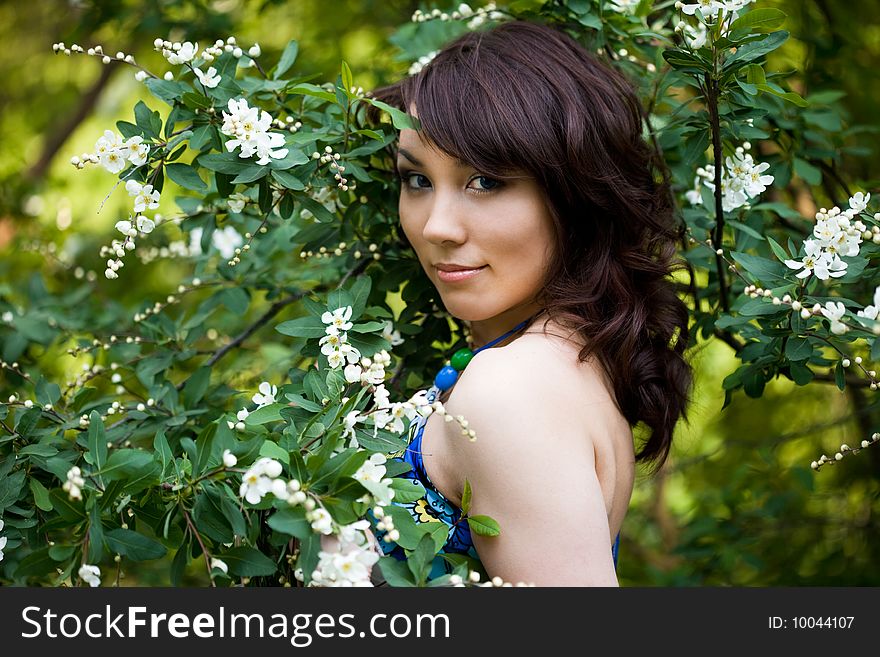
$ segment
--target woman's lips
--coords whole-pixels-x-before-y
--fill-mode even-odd
[[[471,269],[454,271],[445,271],[438,269],[437,272],[438,277],[441,281],[449,283],[456,282],[472,278],[480,273],[486,266],[475,269]]]

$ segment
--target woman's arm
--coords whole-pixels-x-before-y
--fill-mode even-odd
[[[541,586],[617,586],[606,507],[596,471],[593,440],[585,424],[584,406],[596,408],[596,423],[590,423],[593,432],[613,424],[601,418],[610,406],[583,398],[584,384],[572,368],[559,363],[559,353],[549,354],[540,349],[519,349],[517,354],[485,351],[469,365],[466,375],[458,382],[449,412],[464,415],[478,435],[473,444],[461,435],[457,423],[446,423],[445,439],[461,486],[467,478],[473,491],[470,515],[487,514],[499,522],[502,533],[496,537],[473,536],[475,547],[489,575],[514,583],[521,581]]]

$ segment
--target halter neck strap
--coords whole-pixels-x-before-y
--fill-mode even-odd
[[[523,328],[542,312],[539,311],[516,326],[511,330],[474,351],[474,355],[475,355],[484,349],[489,348]]]

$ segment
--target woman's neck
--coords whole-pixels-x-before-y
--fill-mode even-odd
[[[475,350],[485,345],[511,330],[522,322],[541,313],[541,307],[534,303],[530,303],[510,309],[494,317],[484,320],[469,322],[470,335],[469,346]],[[492,346],[503,346],[515,340],[522,332],[517,332]]]

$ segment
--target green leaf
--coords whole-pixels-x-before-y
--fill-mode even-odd
[[[405,561],[401,561],[394,557],[388,556],[381,558],[378,562],[379,568],[384,578],[389,585],[393,587],[411,587],[415,586],[412,573],[408,567]]]
[[[263,166],[250,164],[247,168],[241,171],[232,181],[233,184],[246,184],[254,182],[263,178],[268,174],[270,170],[267,166]]]
[[[792,362],[790,365],[790,370],[792,378],[797,385],[802,386],[811,382],[814,377],[813,373],[805,363],[797,362]],[[746,390],[747,394],[749,394],[748,388]]]
[[[426,492],[424,487],[419,481],[407,478],[392,478],[391,488],[395,493],[393,498],[395,503],[408,503],[415,502],[425,496]]]
[[[89,528],[88,532],[89,538],[89,548],[87,556],[83,558],[90,563],[99,563],[103,554],[103,540],[104,534],[100,514],[101,509],[99,505],[95,504],[91,509],[89,516]]]
[[[822,180],[822,171],[808,162],[800,158],[794,158],[794,172],[810,185],[819,185]]]
[[[777,29],[783,25],[787,17],[785,13],[778,9],[774,8],[762,8],[752,10],[741,16],[731,24],[729,29],[730,33],[740,32],[755,31],[762,32]]]
[[[108,459],[106,465],[100,473],[108,481],[129,477],[152,463],[154,458],[151,452],[133,449],[123,449],[112,452]]]
[[[728,57],[724,65],[725,70],[734,68],[733,64],[741,65],[745,63],[756,61],[779,47],[788,39],[789,35],[788,31],[778,31],[770,34],[762,39],[740,46],[734,54]]]
[[[289,464],[289,453],[272,440],[267,439],[262,445],[259,452],[259,456],[271,458],[279,461],[285,464]]]
[[[69,498],[68,494],[61,489],[57,488],[50,491],[49,496],[54,510],[66,521],[71,522],[82,521],[85,517],[85,513],[82,502],[74,502]]]
[[[808,339],[799,337],[793,337],[788,339],[785,350],[785,354],[788,359],[792,361],[801,361],[809,359],[812,355],[813,351],[812,345]]]
[[[766,239],[770,246],[774,254],[778,258],[783,262],[787,259],[790,259],[790,256],[785,252],[784,248],[780,245],[770,236],[766,236]]]
[[[276,170],[274,168],[271,173],[271,177],[277,182],[287,189],[290,189],[296,191],[301,191],[305,189],[305,184],[295,175],[289,171]]]
[[[18,578],[32,576],[42,576],[54,571],[56,567],[56,563],[49,554],[49,548],[47,547],[31,553],[22,559],[15,572],[15,577]]]
[[[764,236],[753,228],[737,220],[729,219],[727,222],[729,226],[738,230],[758,240],[763,240]]]
[[[286,393],[285,396],[288,400],[294,402],[296,406],[300,407],[305,410],[313,413],[322,411],[323,407],[319,404],[308,399],[296,393]]]
[[[0,515],[2,515],[3,510],[15,503],[21,495],[25,477],[25,470],[19,470],[7,476],[0,477]]]
[[[342,61],[341,68],[341,73],[342,83],[347,94],[351,94],[351,90],[353,86],[353,78],[352,73],[348,64],[344,61]]]
[[[139,101],[134,108],[134,112],[137,126],[141,129],[148,138],[155,139],[159,138],[162,123],[158,112],[152,111],[143,101]]]
[[[268,576],[274,574],[277,568],[275,562],[253,547],[241,546],[224,552],[218,557],[227,564],[230,574],[247,577],[260,576]]]
[[[99,470],[105,466],[108,456],[108,450],[106,437],[103,422],[100,415],[97,411],[93,410],[89,416],[90,426],[89,424],[88,439],[89,451],[94,469]]]
[[[420,130],[420,123],[417,118],[374,98],[366,98],[365,100],[375,106],[389,113],[393,126],[399,130],[406,129]]]
[[[296,198],[302,209],[309,210],[319,223],[328,223],[335,222],[336,218],[335,214],[329,211],[323,204],[319,203],[313,199],[303,196],[304,197]]]
[[[34,477],[30,477],[28,483],[34,497],[35,505],[40,509],[47,512],[53,510],[53,506],[49,496],[49,492],[41,482]]]
[[[312,533],[311,523],[305,518],[305,511],[301,507],[281,509],[268,518],[267,524],[273,529],[281,533],[303,539]]]
[[[174,182],[186,189],[203,193],[208,190],[208,186],[199,176],[196,169],[190,165],[179,163],[173,163],[165,166],[165,174]]]
[[[428,535],[424,535],[419,542],[415,550],[407,557],[407,564],[418,586],[425,583],[430,572],[435,553],[435,545],[433,539]]]
[[[207,390],[210,381],[211,367],[203,366],[196,370],[189,378],[186,382],[182,391],[183,399],[187,407],[194,407],[200,402]]]
[[[319,317],[309,316],[283,322],[275,327],[275,330],[282,334],[294,337],[315,338],[324,336],[326,331],[326,326]]]
[[[468,526],[472,532],[481,536],[496,536],[500,535],[500,526],[494,519],[486,515],[476,515],[467,517]]]
[[[44,377],[41,376],[36,386],[36,393],[37,401],[42,405],[51,404],[55,405],[61,395],[61,390],[58,384],[46,381]]]
[[[757,84],[756,88],[761,91],[771,94],[796,105],[800,107],[808,107],[809,103],[798,94],[794,92],[787,92],[779,90],[768,84]]]
[[[461,505],[461,509],[462,513],[466,515],[469,512],[472,498],[472,489],[468,479],[465,477],[464,489],[462,495]]]
[[[189,554],[190,546],[189,542],[185,542],[177,551],[172,561],[170,575],[171,585],[174,587],[179,587],[189,559]]]
[[[200,532],[218,543],[231,543],[233,539],[233,532],[221,508],[221,497],[214,489],[206,487],[204,493],[199,495],[192,512],[192,519]]]
[[[737,263],[741,265],[746,271],[766,285],[772,282],[784,282],[784,276],[787,271],[785,265],[779,262],[758,256],[739,252],[731,252],[731,255]]]
[[[285,404],[275,403],[257,409],[249,414],[245,420],[245,424],[249,426],[255,426],[282,419],[280,414],[280,410]]]
[[[247,169],[253,168],[256,166],[239,158],[237,153],[225,153],[212,153],[199,156],[197,162],[198,165],[207,169],[217,172],[230,175],[237,175]]]
[[[105,532],[105,541],[110,551],[121,555],[135,561],[143,561],[163,557],[167,551],[166,547],[155,540],[129,529],[118,528]]]
[[[835,368],[835,382],[837,386],[841,391],[845,390],[846,385],[845,372],[845,368],[843,367],[842,360],[839,360]]]
[[[161,469],[162,477],[168,476],[170,470],[170,466],[173,466],[174,458],[165,434],[165,429],[160,429],[156,434],[154,438],[153,447]]]
[[[289,41],[282,54],[273,74],[273,79],[277,80],[295,63],[298,53],[298,42],[294,40]]]
[[[337,100],[335,94],[324,89],[316,85],[303,83],[288,89],[288,93],[306,95],[318,98],[335,104]]]

